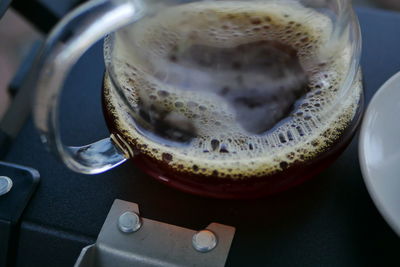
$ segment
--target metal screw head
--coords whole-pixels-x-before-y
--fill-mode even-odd
[[[212,231],[208,230],[201,230],[194,235],[192,239],[192,244],[195,249],[200,252],[208,252],[215,248],[217,245],[217,237]]]
[[[0,196],[1,196],[9,192],[11,189],[12,188],[13,184],[12,180],[9,177],[5,176],[0,176]]]
[[[118,220],[118,226],[121,231],[125,233],[130,233],[138,231],[142,225],[142,221],[138,214],[137,213],[128,211],[129,212],[126,212],[121,215],[120,216]]]

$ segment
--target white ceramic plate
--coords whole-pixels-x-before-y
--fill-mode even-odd
[[[361,168],[366,185],[371,196],[375,204],[385,219],[395,232],[400,236],[400,71],[386,82],[373,97],[367,109],[361,128],[359,147],[359,155]]]

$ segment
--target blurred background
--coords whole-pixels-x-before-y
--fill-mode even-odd
[[[0,38],[1,42],[0,49],[0,121],[11,104],[13,99],[18,94],[18,89],[32,62],[34,55],[45,35],[56,22],[71,9],[85,1],[79,0],[65,0],[61,1],[43,0],[31,0],[27,1],[17,0],[0,0]],[[352,0],[355,7],[366,7],[390,9],[400,11],[400,0]],[[5,11],[5,13],[1,12],[2,6]],[[8,9],[4,7],[10,5]]]

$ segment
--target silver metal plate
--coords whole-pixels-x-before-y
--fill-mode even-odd
[[[234,227],[224,225],[216,223],[212,223],[205,228],[216,235],[218,242],[211,250],[201,252],[195,249],[193,245],[193,237],[200,232],[197,231],[144,218],[142,218],[141,228],[134,232],[124,232],[120,230],[119,221],[120,216],[127,212],[132,212],[140,215],[139,209],[137,204],[119,200],[115,200],[98,237],[97,242],[83,249],[74,267],[90,267],[95,266],[100,267],[111,266],[115,267],[148,266],[196,266],[221,267],[225,264],[234,235],[235,231]]]

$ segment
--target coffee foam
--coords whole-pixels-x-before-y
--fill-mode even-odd
[[[350,59],[349,49],[343,48],[337,56],[316,64],[323,46],[328,39],[332,30],[331,22],[326,16],[301,6],[268,3],[218,2],[205,2],[188,4],[166,9],[153,17],[144,19],[134,24],[131,28],[116,35],[113,51],[105,47],[106,58],[113,53],[113,62],[119,85],[124,89],[124,93],[133,110],[137,109],[139,99],[143,102],[160,106],[169,111],[172,120],[183,118],[189,119],[196,127],[198,136],[187,146],[167,146],[148,137],[135,126],[131,112],[123,104],[112,86],[108,74],[105,80],[105,100],[107,108],[114,118],[116,126],[125,139],[136,146],[140,151],[180,171],[209,175],[242,179],[246,177],[263,176],[285,169],[295,162],[307,161],[322,152],[338,139],[355,115],[362,89],[359,76],[345,98],[337,99],[342,90],[340,86],[346,74]],[[308,74],[310,91],[303,99],[289,119],[262,135],[249,134],[236,122],[234,113],[226,103],[205,88],[201,91],[184,90],[169,82],[170,76],[182,70],[179,65],[167,60],[172,47],[188,40],[196,44],[224,47],[234,46],[261,40],[271,40],[289,44],[298,51],[298,56],[303,67]],[[201,79],[202,73],[196,73],[186,79]],[[129,48],[126,44],[130,37],[132,41]]]

